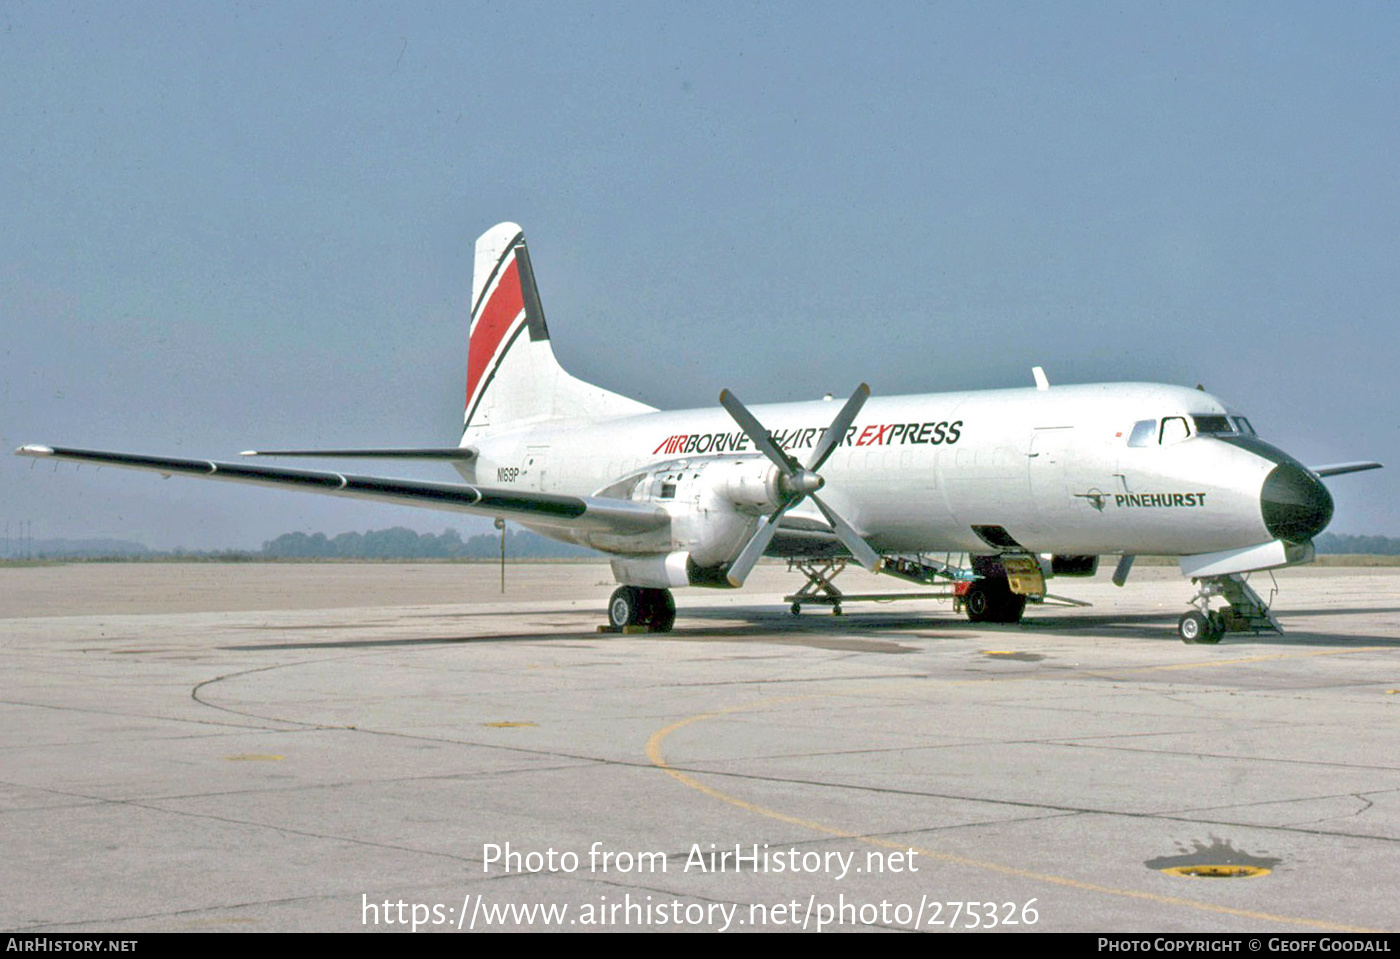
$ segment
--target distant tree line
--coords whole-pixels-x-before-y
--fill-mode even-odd
[[[0,560],[214,561],[219,562],[251,562],[286,559],[445,559],[484,560],[500,556],[500,534],[494,531],[464,539],[456,529],[445,529],[441,534],[421,533],[401,527],[363,532],[346,532],[330,538],[323,533],[287,533],[263,543],[261,550],[206,550],[183,548],[157,551],[137,542],[101,539],[0,540]],[[580,558],[598,555],[587,549],[557,542],[524,530],[506,529],[506,553],[508,558]]]
[[[464,540],[456,529],[446,529],[441,534],[421,533],[402,527],[388,529],[342,533],[332,538],[322,533],[307,534],[299,532],[284,534],[263,544],[262,554],[269,558],[441,559],[489,559],[500,555],[500,533],[479,534]],[[591,551],[551,540],[528,531],[508,529],[506,533],[506,555],[511,558],[566,558],[592,555]]]
[[[116,557],[137,559],[151,556],[155,553],[141,543],[110,539],[98,539],[76,540],[58,538],[37,540],[27,542],[22,539],[6,537],[0,544],[0,558],[9,559],[40,558],[70,558]]]
[[[1323,533],[1315,538],[1314,545],[1318,553],[1345,554],[1393,555],[1400,554],[1400,538],[1394,537]]]
[[[331,538],[322,533],[287,533],[265,542],[260,550],[153,550],[139,543],[113,540],[71,540],[57,539],[22,541],[18,537],[0,540],[0,559],[128,559],[132,560],[197,559],[218,561],[302,558],[319,559],[491,559],[499,556],[500,541],[498,532],[485,533],[464,539],[456,529],[445,529],[441,534],[419,533],[401,526],[388,529],[342,533]],[[1317,552],[1327,554],[1400,555],[1400,537],[1322,533],[1314,541]],[[575,558],[597,555],[588,550],[554,541],[525,530],[507,529],[506,550],[508,558]]]

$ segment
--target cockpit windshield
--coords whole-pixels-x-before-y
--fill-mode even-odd
[[[1127,442],[1128,447],[1143,447],[1176,443],[1193,436],[1244,436],[1253,437],[1257,435],[1249,421],[1243,416],[1212,414],[1193,414],[1189,417],[1169,416],[1160,420],[1144,420],[1134,423]]]
[[[1211,414],[1197,414],[1192,416],[1198,435],[1235,435],[1256,436],[1255,432],[1247,419],[1241,416],[1230,416]]]
[[[1211,414],[1196,414],[1192,416],[1197,435],[1209,435],[1232,434],[1237,431],[1227,416]]]

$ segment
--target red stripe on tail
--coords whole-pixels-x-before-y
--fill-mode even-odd
[[[512,257],[511,263],[505,270],[490,297],[479,313],[479,317],[471,333],[468,350],[468,367],[466,401],[469,409],[485,370],[501,343],[523,310],[523,297],[516,260]]]

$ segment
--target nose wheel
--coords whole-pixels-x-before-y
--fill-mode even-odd
[[[1182,615],[1178,624],[1178,632],[1182,641],[1187,644],[1218,644],[1226,631],[1219,612],[1203,613],[1197,610],[1190,610]]]

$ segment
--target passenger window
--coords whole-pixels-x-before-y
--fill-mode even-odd
[[[1156,420],[1144,420],[1134,424],[1128,440],[1128,447],[1145,447],[1153,444],[1156,431]]]
[[[1165,417],[1162,422],[1159,441],[1163,446],[1179,442],[1188,438],[1190,434],[1186,419],[1182,417]]]

